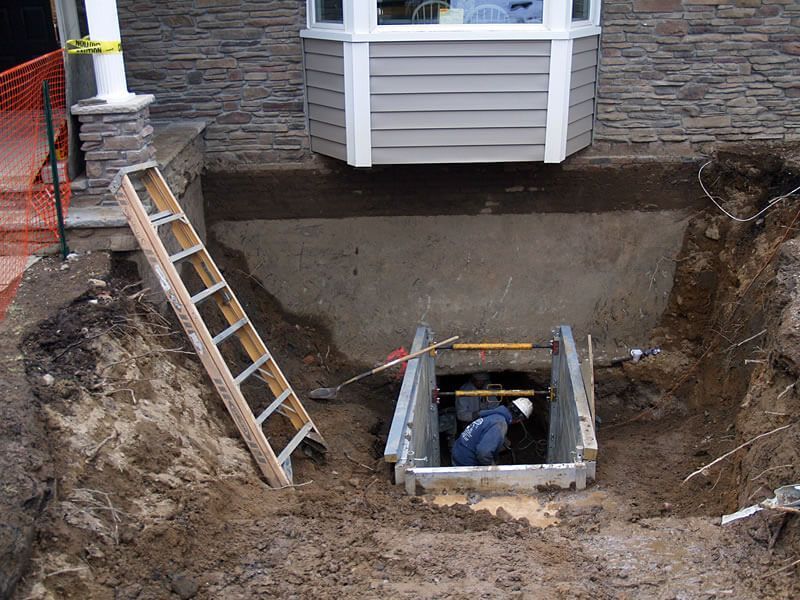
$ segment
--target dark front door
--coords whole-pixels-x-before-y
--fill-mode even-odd
[[[0,0],[0,72],[36,57],[47,53],[58,48],[51,8],[50,0]]]

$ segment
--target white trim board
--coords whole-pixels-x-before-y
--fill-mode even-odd
[[[369,43],[344,43],[343,45],[344,63],[345,112],[347,147],[347,161],[349,165],[359,167],[372,167],[370,85]]]
[[[476,29],[460,29],[448,30],[440,28],[432,29],[419,29],[410,26],[402,29],[392,26],[391,28],[379,27],[370,33],[354,33],[341,30],[321,29],[305,29],[300,31],[301,37],[348,42],[392,42],[415,41],[474,41],[531,40],[566,40],[598,35],[602,32],[600,27],[589,25],[575,29],[558,31],[547,30],[543,28],[531,29],[539,26],[498,28],[491,26],[472,26]]]
[[[566,158],[566,152],[567,132],[570,101],[571,73],[573,40],[554,40],[551,45],[546,134],[544,163],[560,163]]]

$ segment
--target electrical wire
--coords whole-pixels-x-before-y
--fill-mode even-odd
[[[707,161],[700,169],[698,173],[698,181],[705,194],[723,213],[734,221],[743,223],[751,221],[757,218],[766,212],[779,202],[800,191],[800,186],[797,187],[785,194],[773,198],[768,202],[766,207],[757,213],[747,218],[741,218],[734,215],[727,211],[716,199],[722,200],[723,198],[710,194],[702,180],[702,173],[705,168],[715,161]]]

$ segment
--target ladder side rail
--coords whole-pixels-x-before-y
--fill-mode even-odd
[[[286,402],[294,410],[286,415],[296,430],[300,430],[308,422],[313,422],[280,368],[274,360],[270,360],[260,369],[269,372],[274,377],[264,380],[276,398],[287,388],[292,390]],[[154,169],[146,171],[145,185],[158,207],[167,210],[181,210],[177,201],[160,173]],[[207,252],[201,252],[189,259],[203,282],[208,287],[225,279],[216,264]],[[269,350],[254,327],[246,327],[236,333],[251,361],[255,362]],[[216,294],[215,299],[220,310],[231,325],[247,316],[232,289],[228,286],[229,298],[225,301]],[[195,230],[188,221],[177,221],[172,223],[172,231],[181,246],[188,248],[200,241]],[[322,434],[314,423],[313,429],[323,444]],[[200,263],[204,263],[210,274],[206,271]]]
[[[165,289],[166,295],[194,346],[213,383],[263,474],[272,487],[292,485],[267,440],[261,427],[256,424],[249,406],[241,393],[217,348],[213,345],[210,334],[197,309],[192,302],[175,267],[170,261],[156,230],[150,225],[148,216],[127,174],[122,180],[122,185],[117,194],[117,198],[145,255]]]

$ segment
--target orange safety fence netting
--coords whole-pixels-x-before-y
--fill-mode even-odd
[[[59,239],[51,161],[47,136],[43,95],[43,81],[49,84],[59,183],[64,215],[69,205],[70,189],[67,170],[68,134],[63,50],[58,50],[0,73],[0,321],[3,318],[14,297],[30,255],[41,249],[57,243]]]

